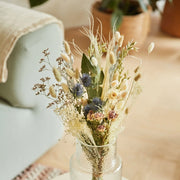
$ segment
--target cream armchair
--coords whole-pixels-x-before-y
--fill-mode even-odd
[[[15,47],[8,60],[8,79],[6,83],[0,83],[0,179],[5,180],[10,180],[39,157],[53,145],[55,144],[62,135],[63,129],[59,121],[52,111],[46,109],[47,102],[45,97],[35,96],[32,90],[33,84],[39,81],[40,77],[38,70],[40,68],[39,59],[42,58],[42,51],[47,48],[49,48],[51,52],[50,58],[54,59],[58,57],[62,49],[63,31],[57,24],[50,24],[39,29],[20,38]]]

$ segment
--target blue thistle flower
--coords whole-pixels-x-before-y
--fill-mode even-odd
[[[91,103],[92,104],[88,104],[84,107],[83,112],[84,110],[84,116],[86,117],[90,110],[95,111],[95,106]]]
[[[92,102],[97,106],[101,107],[102,105],[102,100],[98,97],[94,97],[96,98],[93,98]]]
[[[82,82],[85,87],[89,87],[91,84],[91,78],[89,74],[83,73],[81,79]]]
[[[83,93],[83,86],[81,84],[77,83],[72,89],[72,92],[75,97],[81,97]]]

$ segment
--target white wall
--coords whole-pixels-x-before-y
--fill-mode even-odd
[[[58,18],[62,20],[65,27],[66,28],[73,27],[77,26],[84,25],[88,24],[88,13],[89,15],[91,4],[96,0],[49,0],[48,2],[38,7],[35,7],[34,9],[48,13],[53,15]],[[13,3],[21,6],[28,7],[29,7],[29,1],[27,0],[0,0],[1,1],[3,1]]]

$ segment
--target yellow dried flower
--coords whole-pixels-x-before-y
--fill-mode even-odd
[[[50,86],[49,88],[49,92],[52,97],[55,98],[56,98],[56,93],[53,86]]]
[[[70,63],[70,59],[68,55],[64,53],[61,53],[61,55],[62,59],[66,61],[68,63]]]
[[[66,67],[66,72],[70,77],[74,77],[75,75],[73,71],[71,69],[67,68]]]
[[[55,67],[53,67],[53,73],[55,78],[59,83],[61,80],[61,75],[57,68]]]
[[[113,80],[111,83],[111,87],[117,87],[119,83],[118,80]]]
[[[75,78],[78,79],[79,79],[80,73],[79,74],[79,70],[80,69],[76,68],[75,73]]]
[[[61,83],[62,89],[63,87],[64,92],[68,93],[69,92],[69,88],[68,88],[67,84],[63,83]]]
[[[115,64],[115,57],[113,52],[111,50],[109,57],[110,62],[112,65]]]
[[[67,41],[64,41],[64,44],[65,50],[68,56],[69,55],[70,55],[71,52],[70,47]]]
[[[118,95],[118,94],[117,90],[111,89],[108,94],[108,98],[111,99],[116,99]]]
[[[120,99],[125,99],[127,97],[128,93],[126,90],[124,91],[122,91],[119,96]]]

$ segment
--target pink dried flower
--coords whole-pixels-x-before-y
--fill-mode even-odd
[[[111,119],[113,122],[118,116],[118,114],[113,110],[112,110],[109,112],[108,119]]]
[[[94,117],[92,118],[99,121],[102,120],[104,118],[104,114],[99,112],[94,113],[92,116]]]
[[[93,112],[91,109],[87,115],[87,120],[92,120],[90,121],[95,120],[100,121],[104,118],[104,114],[99,112],[93,113]]]
[[[100,132],[104,132],[106,129],[107,128],[103,125],[98,125],[97,130]]]

